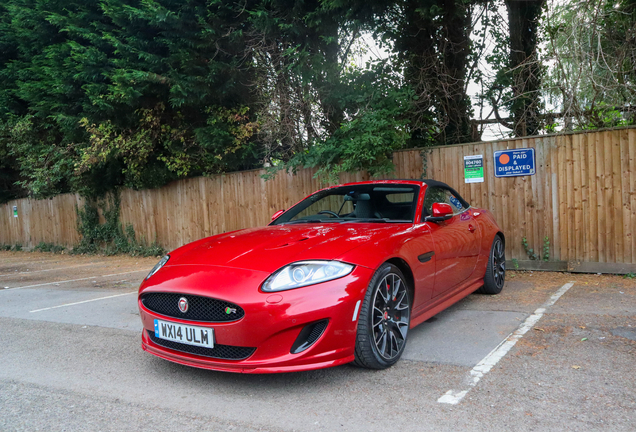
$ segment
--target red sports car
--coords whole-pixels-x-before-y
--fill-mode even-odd
[[[274,373],[324,368],[352,362],[361,367],[384,369],[396,363],[404,350],[409,330],[473,292],[496,294],[503,288],[505,275],[504,236],[490,212],[472,207],[455,191],[446,184],[431,180],[389,180],[345,184],[320,190],[285,211],[278,211],[269,226],[236,231],[205,238],[186,245],[165,256],[152,270],[140,287],[138,301],[143,327],[142,348],[156,356],[185,365],[215,370],[248,373]]]

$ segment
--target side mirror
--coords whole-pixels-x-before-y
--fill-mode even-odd
[[[278,211],[273,215],[272,215],[271,219],[272,221],[279,217],[281,215],[286,211],[284,210],[280,210]]]
[[[437,222],[444,221],[450,219],[453,215],[453,211],[452,207],[448,204],[444,203],[433,203],[432,207],[432,211],[433,215],[431,216],[427,216],[425,219],[426,222]]]

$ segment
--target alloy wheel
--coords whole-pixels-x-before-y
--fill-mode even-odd
[[[492,262],[493,275],[495,282],[498,288],[502,288],[505,280],[505,251],[503,243],[498,236],[493,247]]]
[[[410,321],[410,317],[407,286],[398,274],[390,273],[380,281],[374,294],[372,320],[372,334],[374,343],[378,353],[386,360],[391,360],[399,356],[406,341]]]

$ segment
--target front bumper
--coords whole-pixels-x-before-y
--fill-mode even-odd
[[[242,373],[272,373],[308,370],[335,366],[353,361],[358,316],[353,316],[363,298],[373,271],[359,266],[343,278],[315,285],[277,293],[263,293],[258,289],[268,274],[239,269],[211,266],[173,266],[164,269],[140,287],[140,295],[147,292],[176,292],[184,294],[202,295],[234,303],[244,308],[245,314],[239,321],[219,323],[195,322],[166,317],[150,311],[139,301],[140,314],[144,328],[142,335],[142,348],[159,357],[178,363],[199,368]],[[148,331],[154,332],[154,318],[198,326],[214,328],[215,344],[239,347],[252,347],[256,350],[245,360],[224,360],[192,354],[168,348],[154,343],[148,335]],[[327,319],[328,325],[318,340],[303,352],[292,354],[290,350],[305,325]],[[224,281],[222,288],[214,281]]]

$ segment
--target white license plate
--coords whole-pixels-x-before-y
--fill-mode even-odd
[[[155,337],[185,344],[210,348],[214,348],[214,332],[212,328],[193,326],[164,321],[156,319],[154,321]]]

